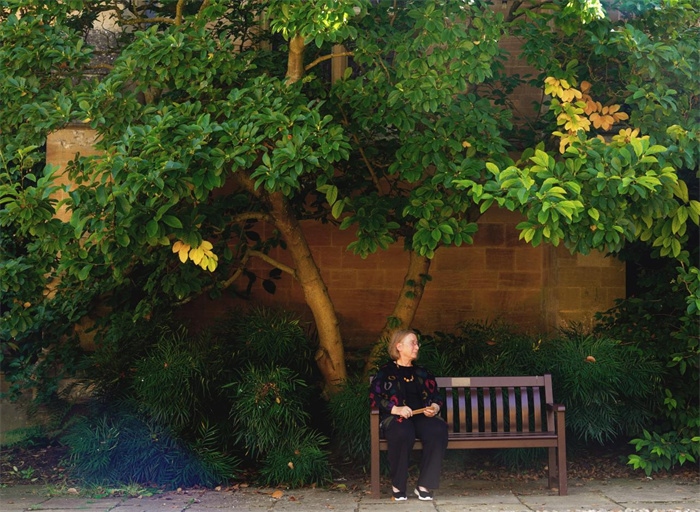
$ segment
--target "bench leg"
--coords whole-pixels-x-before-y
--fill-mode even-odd
[[[568,493],[567,471],[566,448],[566,434],[564,410],[559,410],[556,415],[557,431],[557,461],[558,473],[559,495],[565,497]]]
[[[548,488],[558,487],[558,494],[561,496],[566,496],[568,492],[566,458],[566,453],[564,449],[557,448],[548,448],[549,456],[548,483]]]
[[[380,497],[380,473],[379,422],[379,418],[378,414],[374,413],[370,416],[371,433],[370,446],[370,477],[371,493],[373,497],[378,498]]]
[[[371,489],[371,495],[375,498],[380,498],[380,466],[379,453],[378,449],[375,453],[374,450],[371,455],[371,473],[370,477]]]
[[[557,449],[551,446],[548,450],[548,488],[552,489],[552,488],[557,486],[557,472],[558,468],[557,463]]]
[[[557,463],[558,471],[559,495],[565,497],[568,493],[567,471],[566,448],[566,441],[564,428],[560,428],[558,436],[559,440],[558,441],[557,453],[558,459]]]

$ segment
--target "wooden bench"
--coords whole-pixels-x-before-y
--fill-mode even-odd
[[[548,484],[550,489],[558,487],[559,495],[567,495],[566,449],[565,440],[565,406],[554,403],[551,375],[539,376],[463,377],[438,377],[436,381],[446,400],[440,413],[448,424],[448,449],[516,448],[548,447]],[[387,442],[380,434],[379,410],[375,408],[370,412],[371,444],[371,492],[377,498],[380,494],[380,450],[387,450]],[[416,440],[415,449],[421,449],[420,441]]]

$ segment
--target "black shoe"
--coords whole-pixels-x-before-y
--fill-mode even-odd
[[[433,500],[433,496],[432,492],[428,491],[423,491],[417,488],[416,488],[414,492],[418,496],[419,500],[426,501],[431,501]]]
[[[407,497],[405,493],[400,491],[395,491],[397,492],[392,492],[392,501],[406,501]]]

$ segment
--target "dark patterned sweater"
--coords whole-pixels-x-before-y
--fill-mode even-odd
[[[403,418],[390,414],[394,406],[407,406],[406,386],[401,370],[395,361],[389,361],[380,368],[371,382],[369,393],[370,406],[379,408],[381,425],[384,429],[392,420],[403,421]],[[443,401],[434,377],[425,367],[413,365],[413,375],[416,381],[422,406],[427,407],[434,403],[442,407]],[[407,367],[403,367],[404,372]]]

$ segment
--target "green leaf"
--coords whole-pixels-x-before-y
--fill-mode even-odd
[[[338,219],[342,213],[344,209],[345,203],[344,201],[336,201],[333,205],[331,211],[332,214],[334,218]]]
[[[500,171],[497,165],[491,162],[486,162],[485,167],[486,165],[487,170],[493,174],[494,176],[498,176],[500,172]]]
[[[334,205],[337,199],[338,193],[338,188],[335,186],[329,186],[329,187],[326,193],[326,199],[330,205]]]
[[[158,233],[159,229],[158,228],[158,224],[155,220],[151,219],[147,224],[146,226],[146,230],[147,234],[151,237],[155,237]]]
[[[181,229],[184,227],[183,226],[180,220],[176,217],[172,215],[164,215],[161,220],[167,225],[172,228],[177,229]]]
[[[81,269],[78,273],[78,277],[80,281],[84,281],[88,278],[89,274],[92,269],[94,265],[90,264],[88,264],[81,268]]]

